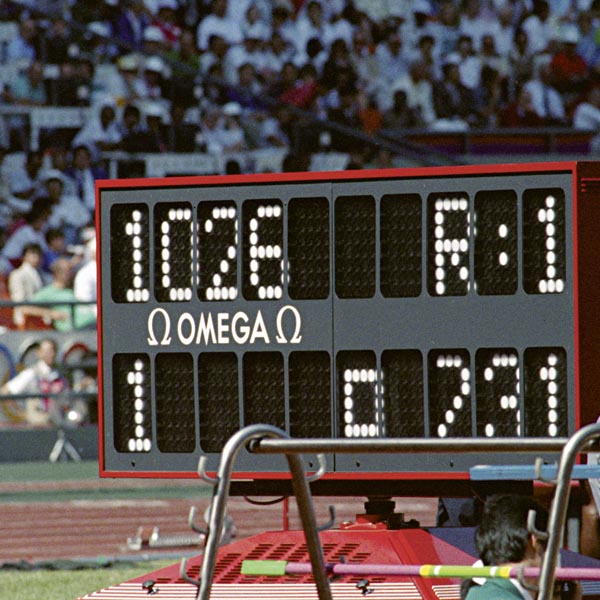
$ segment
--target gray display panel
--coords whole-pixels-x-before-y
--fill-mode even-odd
[[[222,445],[235,430],[252,423],[272,423],[296,437],[561,437],[575,429],[575,316],[572,173],[493,175],[284,182],[274,184],[196,185],[100,189],[102,396],[102,466],[106,473],[194,474],[200,453],[209,456],[209,468],[216,467]],[[462,472],[482,461],[480,456],[355,455],[328,457],[328,471],[348,474]],[[242,454],[236,468],[254,477],[288,471],[283,458]],[[490,464],[520,462],[519,455],[485,455]]]

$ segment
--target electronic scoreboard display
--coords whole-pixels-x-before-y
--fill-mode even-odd
[[[200,455],[206,455],[209,470],[216,470],[222,448],[232,434],[248,424],[269,423],[298,438],[421,438],[564,437],[600,414],[598,370],[600,356],[600,163],[562,163],[373,171],[104,181],[97,185],[97,219],[99,251],[100,441],[101,474],[108,476],[194,477]],[[516,447],[514,452],[491,454],[338,454],[327,457],[327,478],[342,480],[465,478],[474,464],[532,464]],[[276,480],[290,477],[285,457],[242,452],[236,463],[239,480]]]

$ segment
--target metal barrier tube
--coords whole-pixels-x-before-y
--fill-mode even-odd
[[[240,430],[229,439],[223,449],[216,479],[209,518],[197,600],[209,600],[215,568],[216,557],[222,530],[226,505],[229,492],[234,462],[240,450],[253,439],[269,437],[286,437],[286,433],[276,427],[268,425],[250,425]],[[294,490],[297,495],[299,507],[314,575],[321,600],[331,600],[331,594],[325,570],[325,566],[316,528],[316,523],[308,486],[300,459],[296,456],[287,456],[292,475]]]
[[[574,463],[577,456],[588,442],[600,437],[600,424],[596,423],[584,427],[576,432],[568,440],[562,452],[558,468],[557,485],[550,512],[548,527],[549,538],[540,573],[538,600],[551,600],[553,594],[554,574],[557,563],[557,558],[562,541],[570,491],[570,481]]]
[[[300,453],[350,453],[354,452],[367,453],[395,452],[404,451],[414,453],[475,452],[514,452],[516,448],[521,452],[561,452],[569,438],[512,438],[476,439],[468,438],[434,439],[411,438],[363,439],[314,439],[308,438],[264,439],[256,440],[251,447],[252,452],[263,454]]]

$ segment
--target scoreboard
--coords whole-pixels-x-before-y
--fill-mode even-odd
[[[273,424],[296,438],[562,438],[597,418],[600,411],[598,374],[600,321],[600,163],[556,163],[370,171],[104,181],[97,183],[97,219],[99,254],[100,438],[101,475],[115,476],[193,477],[201,454],[211,469],[216,469],[224,442],[241,427],[257,423]],[[474,464],[531,464],[533,458],[516,451],[487,454],[336,454],[327,457],[327,478],[342,480],[465,478]],[[288,475],[287,461],[281,456],[242,453],[237,463],[239,480],[278,480]]]

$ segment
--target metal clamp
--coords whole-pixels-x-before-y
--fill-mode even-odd
[[[542,469],[544,465],[544,461],[541,457],[535,458],[534,469],[536,479],[543,483],[545,483],[553,486],[557,486],[557,479],[552,479],[546,478],[542,473]]]
[[[186,570],[187,564],[187,558],[182,558],[180,565],[180,576],[182,579],[198,588],[202,587],[201,586],[201,581],[192,578],[188,575]]]
[[[535,527],[535,522],[537,514],[535,510],[529,509],[527,517],[527,530],[538,539],[542,541],[546,541],[550,535],[547,532],[539,530]]]
[[[207,474],[206,469],[206,465],[208,458],[206,455],[201,455],[199,459],[198,464],[197,471],[200,478],[204,481],[208,483],[213,486],[217,486],[219,483],[218,477],[212,477]]]
[[[306,476],[306,480],[309,484],[318,480],[325,474],[326,470],[326,458],[325,454],[320,453],[316,455],[319,465],[319,467],[316,472],[309,476]]]

